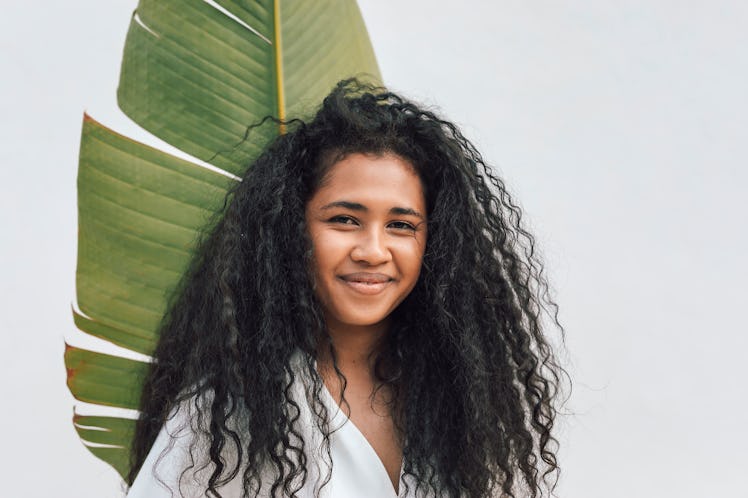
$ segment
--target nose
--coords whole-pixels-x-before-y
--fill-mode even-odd
[[[371,266],[380,265],[390,261],[392,257],[390,250],[387,244],[386,235],[381,230],[373,229],[365,232],[358,238],[351,252],[351,258],[357,262],[365,263]]]

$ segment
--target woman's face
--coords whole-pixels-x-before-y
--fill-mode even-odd
[[[316,294],[324,309],[326,321],[330,327],[367,326],[382,324],[390,314],[409,294],[418,280],[427,237],[426,208],[422,184],[412,165],[401,157],[392,154],[376,155],[353,153],[333,165],[328,171],[319,188],[307,204],[305,216],[313,247],[314,263],[313,272]]]

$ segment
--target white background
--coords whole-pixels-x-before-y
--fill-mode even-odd
[[[576,384],[562,426],[560,496],[577,498],[748,497],[745,353],[748,345],[743,308],[746,301],[748,110],[748,3],[739,0],[431,1],[360,0],[386,83],[397,90],[440,109],[458,123],[511,185],[541,243],[567,331],[567,364]],[[74,297],[76,234],[75,178],[83,109],[106,125],[141,140],[150,140],[116,109],[115,94],[124,38],[135,1],[3,2],[0,19],[0,155],[0,243],[1,433],[0,489],[3,496],[117,497],[121,494],[117,475],[83,448],[71,424],[73,400],[65,386],[63,339],[78,340],[69,309]]]

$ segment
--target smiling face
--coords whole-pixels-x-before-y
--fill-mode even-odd
[[[313,271],[315,292],[323,307],[328,326],[332,328],[383,325],[390,314],[409,294],[418,280],[427,237],[426,208],[422,184],[412,165],[401,157],[392,154],[376,155],[353,153],[333,165],[326,174],[319,188],[307,203],[305,217],[313,247],[314,263]]]

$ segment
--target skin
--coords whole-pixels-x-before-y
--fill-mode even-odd
[[[396,430],[389,408],[389,391],[379,388],[373,372],[373,360],[383,339],[389,331],[390,315],[412,290],[418,279],[427,238],[426,205],[421,181],[408,161],[394,154],[375,155],[355,153],[347,156],[332,166],[323,179],[321,186],[308,202],[305,215],[314,253],[314,277],[315,291],[322,305],[337,357],[338,367],[346,378],[345,405],[337,395],[337,402],[346,409],[349,418],[369,442],[379,456],[397,492],[402,460],[402,441]],[[340,379],[334,374],[329,353],[321,350],[318,356],[318,369],[330,393],[341,393]]]

